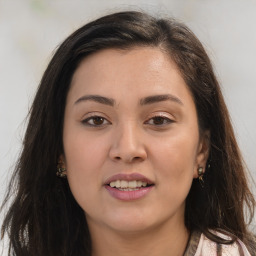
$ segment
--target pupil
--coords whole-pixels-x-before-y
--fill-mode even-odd
[[[94,124],[97,125],[101,125],[103,122],[103,118],[101,117],[94,117]]]
[[[161,117],[155,117],[154,120],[154,122],[156,125],[163,124],[163,118]]]

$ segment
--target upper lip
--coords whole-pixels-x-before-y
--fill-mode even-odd
[[[148,182],[146,183],[150,185],[155,184],[152,181],[143,175],[138,173],[132,173],[128,174],[122,173],[118,173],[120,174],[116,174],[108,178],[104,183],[104,185],[108,185],[109,184],[113,181],[120,180],[131,181],[135,180],[137,181]]]

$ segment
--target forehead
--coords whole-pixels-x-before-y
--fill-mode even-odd
[[[100,70],[101,70],[101,76],[106,75],[110,76],[120,74],[119,71],[132,72],[132,74],[146,72],[152,72],[152,75],[159,73],[160,69],[164,67],[168,68],[171,64],[176,69],[176,65],[166,53],[158,48],[154,47],[137,47],[135,48],[130,48],[125,50],[121,49],[106,49],[92,54],[87,57],[82,61],[77,69],[74,74],[72,82],[76,80],[77,76],[81,76],[81,73],[85,74],[88,78],[92,78],[89,75]]]
[[[132,92],[139,97],[144,97],[148,95],[168,93],[175,94],[180,97],[186,96],[190,93],[181,75],[179,70],[174,62],[168,54],[158,48],[148,47],[139,47],[126,50],[110,49],[100,51],[85,58],[74,73],[68,98],[81,96],[81,94],[104,94],[104,96],[113,97],[119,97],[121,96],[127,98]]]

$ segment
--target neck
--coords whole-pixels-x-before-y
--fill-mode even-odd
[[[90,228],[91,233],[92,245],[92,256],[112,256],[114,255],[131,256],[135,255],[140,256],[166,256],[170,255],[177,256],[181,256],[183,255],[187,245],[189,237],[189,233],[184,224],[184,222],[177,222],[172,225],[164,223],[156,228],[152,228],[138,232],[122,232],[114,230],[104,229],[101,228],[97,230],[97,226],[93,227],[93,229]]]

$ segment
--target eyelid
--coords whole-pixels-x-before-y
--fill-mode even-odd
[[[85,117],[82,118],[81,123],[86,126],[93,127],[102,127],[110,124],[112,123],[108,120],[109,119],[105,117],[104,114],[97,112],[90,112],[92,113],[88,113]],[[94,118],[100,118],[104,119],[104,122],[107,121],[107,123],[99,124],[101,125],[96,125],[88,123],[88,121],[93,119]]]
[[[169,113],[161,111],[156,111],[150,114],[148,119],[155,117],[161,117],[166,118],[171,120],[175,120],[174,119],[173,115],[172,115]]]
[[[162,126],[170,124],[174,122],[175,122],[174,117],[170,116],[170,114],[161,112],[158,112],[151,114],[149,118],[147,118],[147,120],[145,122],[147,125],[151,119],[155,118],[160,117],[168,121],[166,122],[168,123],[160,124],[162,125],[150,124],[153,125],[158,126]]]

